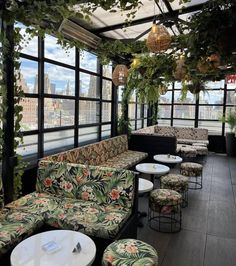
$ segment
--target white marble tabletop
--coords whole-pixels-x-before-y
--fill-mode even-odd
[[[155,158],[153,159],[159,162],[168,163],[180,163],[184,160],[179,156],[166,154],[159,154],[157,155],[156,155],[152,158]]]
[[[153,188],[153,183],[150,181],[146,179],[140,178],[139,179],[139,183],[138,190],[139,194],[145,193],[151,191]]]
[[[166,166],[161,164],[149,163],[141,163],[136,165],[136,170],[142,173],[158,175],[162,175],[168,173],[170,170],[170,168]]]
[[[91,238],[86,235],[82,233],[68,230],[53,230],[34,235],[24,240],[17,245],[13,250],[11,254],[11,266],[79,266],[92,265],[95,258],[96,252],[96,248],[95,244]],[[46,252],[42,247],[42,246],[51,241],[55,242],[60,249],[51,253]],[[74,253],[72,252],[74,248],[79,241],[82,250],[78,253]]]

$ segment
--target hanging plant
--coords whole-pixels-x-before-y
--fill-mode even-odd
[[[135,90],[139,100],[142,103],[152,104],[157,102],[159,98],[160,94],[160,89],[167,83],[173,81],[173,77],[172,75],[173,69],[175,65],[174,61],[171,55],[163,54],[155,55],[152,56],[148,55],[144,55],[140,56],[140,63],[138,66],[134,67],[131,65],[129,72],[127,84],[127,88],[132,91]]]

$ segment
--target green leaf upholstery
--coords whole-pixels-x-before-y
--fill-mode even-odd
[[[169,189],[156,189],[150,192],[149,201],[149,207],[151,210],[159,213],[168,214],[176,212],[178,209],[178,204],[179,206],[182,202],[182,195],[177,192],[173,190]]]
[[[180,193],[184,192],[188,190],[188,178],[185,176],[178,174],[169,174],[161,177],[160,180],[161,188],[169,189],[174,190]]]
[[[46,223],[52,226],[65,229],[79,231],[88,235],[102,238],[109,239],[115,237],[130,215],[131,213],[131,209],[122,207],[119,205],[110,205],[98,204],[94,202],[90,201],[79,200],[71,199],[66,199],[61,201],[60,207],[59,207],[54,211],[46,213]]]
[[[120,205],[129,208],[133,205],[134,191],[134,172],[127,170],[119,170],[112,168],[89,166],[65,163],[41,161],[39,164],[36,191],[40,193],[47,193],[61,197],[80,199],[87,201],[92,201],[98,204]]]
[[[201,164],[190,162],[184,162],[186,163],[181,163],[180,168],[180,172],[182,175],[195,177],[203,175],[202,174],[203,166]]]
[[[150,245],[142,241],[134,239],[122,239],[113,242],[105,249],[102,260],[102,265],[105,266],[158,266],[158,256],[156,250]]]
[[[30,214],[28,212],[24,212],[20,210],[8,209],[3,209],[0,214],[0,255],[4,254],[6,252],[13,247],[18,243],[38,229],[42,226],[44,222],[44,218],[40,215],[32,214],[28,215]]]

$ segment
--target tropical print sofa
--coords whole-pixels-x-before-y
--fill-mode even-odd
[[[60,162],[62,161],[71,163],[80,164],[85,164],[99,166],[127,169],[128,169],[135,165],[144,159],[149,155],[143,152],[137,151],[128,150],[128,142],[127,135],[118,136],[92,144],[70,150],[46,157],[45,160]]]
[[[134,172],[127,170],[67,163],[68,162],[55,162],[42,160],[39,163],[36,187],[36,191],[26,195],[15,201],[7,205],[1,212],[0,225],[0,254],[4,253],[25,237],[31,234],[38,228],[44,224],[57,228],[74,230],[79,231],[94,237],[115,240],[128,220],[136,217],[137,209],[136,211],[135,197],[137,194],[137,181]],[[131,222],[129,226],[134,226]]]

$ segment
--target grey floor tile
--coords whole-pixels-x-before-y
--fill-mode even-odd
[[[235,238],[236,240],[236,211],[235,204],[224,201],[209,201],[208,222],[208,226],[207,233],[211,235],[228,238]]]
[[[202,266],[203,264],[204,251],[205,245],[206,235],[199,233],[186,230],[182,230],[180,233],[172,235],[166,250],[165,256],[163,262],[160,266],[191,266]]]
[[[207,237],[206,246],[205,258],[204,262],[204,266],[235,266],[236,264],[236,240],[234,239],[226,239],[208,235]]]
[[[234,204],[234,196],[231,182],[230,184],[226,182],[227,183],[221,182],[212,182],[211,194],[210,195],[210,200],[215,201],[225,201],[230,202]]]

